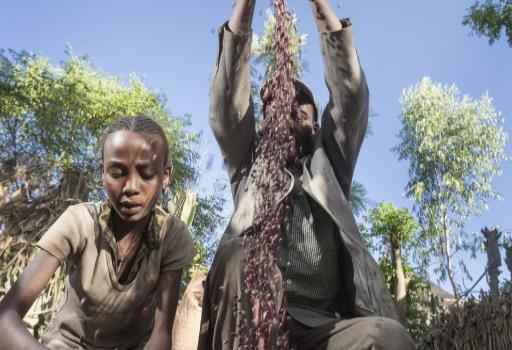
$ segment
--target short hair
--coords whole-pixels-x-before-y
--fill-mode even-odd
[[[310,104],[313,106],[314,112],[313,118],[314,122],[318,122],[318,109],[316,104],[314,100],[312,100],[306,95],[300,92],[296,95],[295,100],[298,105],[305,104]],[[268,104],[269,104],[270,100],[271,99],[266,99],[268,100],[262,101],[262,107],[263,117],[265,117],[265,109]]]
[[[296,100],[299,105],[304,104],[310,104],[313,106],[314,112],[314,122],[318,122],[318,110],[315,101],[310,98],[307,94],[300,90],[297,93]]]
[[[318,110],[316,102],[313,94],[310,88],[298,77],[294,77],[293,80],[295,87],[295,102],[299,104],[312,104],[314,111],[314,122],[318,122]],[[270,82],[276,78],[274,77],[264,82],[264,83],[260,89],[259,95],[262,102],[262,107],[263,117],[265,117],[265,111],[266,107],[273,97],[272,91],[269,91],[271,83]]]
[[[164,166],[171,165],[172,163],[169,156],[169,144],[164,131],[158,122],[147,116],[143,115],[137,115],[135,116],[124,116],[114,121],[106,130],[102,138],[101,145],[101,158],[103,162],[103,155],[105,140],[111,134],[117,131],[129,131],[159,136],[164,144],[165,149]]]

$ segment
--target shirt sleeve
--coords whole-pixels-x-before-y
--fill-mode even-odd
[[[196,251],[189,231],[185,224],[175,217],[171,216],[168,221],[168,225],[166,235],[163,242],[161,268],[160,267],[161,272],[173,271],[182,269],[188,265],[193,259],[196,253]]]
[[[81,251],[84,242],[84,238],[82,231],[80,216],[80,209],[78,205],[68,207],[65,211],[51,226],[36,245],[40,248],[57,258],[61,264],[67,261]]]
[[[336,176],[346,198],[348,198],[357,159],[367,129],[369,105],[369,92],[365,76],[360,64],[353,36],[353,27],[349,19],[341,21],[343,29],[320,34],[320,41],[325,70],[325,81],[329,91],[330,99],[323,113],[321,125],[321,133],[324,146]]]
[[[209,113],[209,124],[221,151],[230,182],[234,198],[240,181],[250,164],[256,136],[256,125],[253,101],[251,95],[251,82],[250,67],[252,32],[242,35],[237,35],[231,32],[226,22],[219,30],[219,45],[217,57],[211,78]]]

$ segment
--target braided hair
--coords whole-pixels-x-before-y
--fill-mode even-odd
[[[103,154],[105,139],[111,134],[117,131],[129,131],[154,135],[158,136],[164,144],[165,149],[164,166],[172,165],[172,162],[169,156],[169,144],[165,133],[160,125],[156,121],[149,117],[144,115],[138,115],[136,116],[125,116],[120,118],[115,121],[108,127],[103,136],[101,144],[101,149],[102,159],[103,161]]]

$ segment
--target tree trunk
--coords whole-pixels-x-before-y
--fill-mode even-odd
[[[393,285],[393,292],[395,299],[395,301],[400,319],[400,321],[404,326],[406,323],[406,282],[405,275],[403,269],[401,254],[401,249],[399,245],[397,246],[391,246],[391,258],[395,273]]]
[[[444,252],[446,260],[446,268],[449,280],[452,286],[453,292],[457,302],[457,306],[459,304],[460,296],[458,287],[456,283],[454,274],[453,270],[451,253],[450,240],[450,232],[448,215],[446,207],[443,210],[443,219],[442,217],[443,225],[443,235],[444,240],[443,244]]]
[[[486,239],[485,243],[484,243],[488,258],[487,273],[488,271],[489,280],[490,294],[491,300],[494,304],[497,303],[499,296],[499,275],[500,273],[499,266],[501,266],[501,257],[499,249],[499,244],[498,242],[500,235],[497,229],[491,230],[490,231],[487,227],[482,230],[482,232]]]

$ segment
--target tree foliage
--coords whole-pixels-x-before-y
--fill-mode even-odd
[[[350,191],[348,201],[349,199],[349,204],[355,216],[359,216],[363,215],[369,205],[370,201],[367,197],[368,193],[366,189],[362,183],[355,180],[352,183]]]
[[[487,37],[490,45],[501,38],[502,33],[504,32],[507,38],[509,44],[512,48],[512,0],[486,0],[481,3],[478,1],[468,9],[462,23],[471,28],[472,32],[478,35]]]
[[[413,240],[418,226],[416,221],[408,209],[404,208],[400,209],[396,208],[391,202],[381,202],[374,208],[369,211],[365,216],[365,220],[370,226],[369,231],[370,237],[381,241],[383,246],[388,246],[382,250],[387,253],[389,250],[389,246],[409,246]]]
[[[502,162],[511,159],[504,149],[509,136],[503,129],[504,120],[492,104],[492,100],[486,93],[478,101],[461,94],[455,85],[447,86],[432,82],[429,78],[424,78],[419,84],[404,90],[401,99],[401,119],[402,127],[399,134],[400,142],[394,149],[400,160],[409,160],[409,180],[406,187],[406,195],[413,200],[415,211],[421,227],[421,233],[417,243],[421,244],[419,257],[424,267],[432,256],[438,257],[440,264],[436,271],[442,281],[448,276],[456,295],[459,289],[452,261],[454,252],[470,247],[472,242],[464,231],[464,226],[472,216],[479,215],[486,209],[488,199],[502,199],[492,186],[491,182],[494,176],[500,175]],[[463,261],[458,261],[462,272],[467,272]]]
[[[48,59],[24,52],[2,52],[0,54],[0,97],[2,101],[0,108],[0,142],[2,146],[0,161],[3,165],[18,166],[31,164],[31,178],[50,183],[60,174],[48,170],[61,170],[74,166],[98,165],[99,155],[98,149],[103,129],[117,117],[145,113],[157,120],[163,127],[169,139],[175,167],[172,188],[180,187],[189,179],[193,179],[196,175],[192,165],[197,156],[192,148],[198,136],[187,132],[185,128],[190,122],[188,117],[170,118],[165,107],[165,96],[149,91],[135,75],[131,76],[127,86],[123,85],[119,78],[105,75],[89,63],[85,58],[69,53],[69,59],[60,66],[53,66]]]

